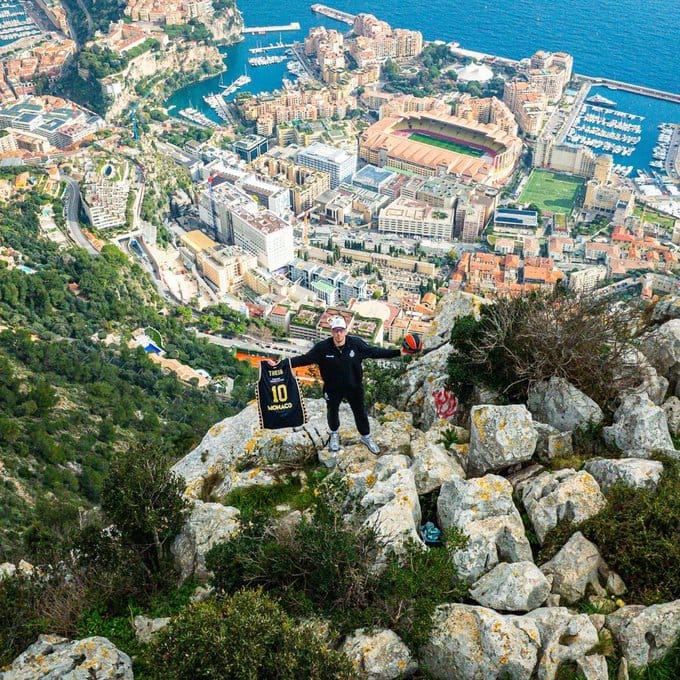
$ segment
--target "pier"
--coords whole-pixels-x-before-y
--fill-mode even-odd
[[[258,54],[272,50],[291,48],[294,46],[294,43],[285,44],[279,41],[279,42],[265,46],[250,48],[249,52],[253,54]]]
[[[270,32],[293,31],[300,30],[301,27],[299,22],[292,22],[285,25],[250,27],[245,27],[241,30],[243,34],[264,34]]]
[[[601,85],[616,90],[616,89],[663,100],[675,103],[680,103],[680,94],[673,93],[651,88],[600,77],[594,77],[577,74],[573,74],[577,78],[589,82],[593,85]]]
[[[356,15],[353,15],[318,3],[311,5],[311,10],[316,13],[321,14],[328,17],[348,24],[352,26]]]

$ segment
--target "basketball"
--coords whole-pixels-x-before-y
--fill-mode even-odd
[[[409,354],[414,354],[422,349],[423,345],[422,338],[418,334],[409,332],[405,335],[403,339],[402,346],[405,352]]]

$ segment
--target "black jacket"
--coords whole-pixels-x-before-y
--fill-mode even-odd
[[[344,346],[340,349],[335,346],[332,338],[328,338],[317,343],[306,353],[291,359],[291,366],[296,367],[317,364],[319,367],[325,391],[331,394],[343,394],[361,387],[363,378],[362,361],[367,358],[394,358],[401,355],[400,350],[382,348],[370,345],[357,336],[347,335]]]

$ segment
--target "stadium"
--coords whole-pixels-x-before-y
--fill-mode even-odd
[[[359,157],[369,163],[382,167],[386,165],[399,169],[426,175],[437,175],[443,172],[454,175],[463,180],[497,186],[510,176],[521,154],[521,140],[515,135],[505,131],[496,125],[480,123],[445,114],[432,112],[418,112],[386,117],[366,129],[359,139]]]

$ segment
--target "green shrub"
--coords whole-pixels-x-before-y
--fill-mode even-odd
[[[150,651],[148,666],[151,677],[167,680],[230,678],[230,680],[258,680],[263,677],[272,680],[348,680],[355,677],[350,662],[343,656],[333,651],[308,627],[296,625],[274,600],[260,591],[242,591],[230,597],[216,598],[187,608],[161,633]]]
[[[234,538],[213,548],[206,557],[206,565],[213,573],[213,583],[220,592],[232,593],[241,588],[261,587],[278,598],[287,611],[295,615],[321,615],[330,618],[341,633],[347,633],[358,627],[383,626],[393,628],[406,642],[417,646],[425,641],[431,626],[431,615],[438,604],[457,600],[464,596],[464,588],[459,584],[447,547],[423,550],[422,544],[412,545],[401,558],[389,553],[383,572],[375,569],[376,558],[383,548],[375,533],[367,529],[357,530],[345,525],[339,511],[329,504],[325,493],[322,498],[314,508],[313,517],[303,517],[295,527],[286,531],[278,530],[263,522],[251,522]],[[461,537],[451,534],[444,539],[450,549],[458,545]]]
[[[680,589],[680,466],[669,459],[663,459],[665,470],[657,490],[634,489],[618,484],[607,493],[608,505],[596,516],[577,526],[567,525],[558,527],[548,534],[537,563],[541,563],[551,558],[577,528],[597,546],[610,567],[620,574],[628,588],[626,598],[629,602],[649,605],[677,599]]]

